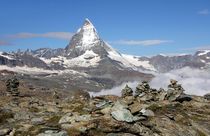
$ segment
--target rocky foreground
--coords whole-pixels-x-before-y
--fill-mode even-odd
[[[184,94],[184,89],[174,80],[172,79],[167,91],[161,89],[157,90],[151,88],[147,82],[140,83],[136,88],[134,96],[133,91],[128,85],[122,91],[122,97],[110,95],[94,97],[90,97],[88,94],[81,91],[72,95],[66,93],[62,95],[62,92],[46,93],[41,92],[37,93],[31,92],[26,89],[24,90],[21,86],[19,87],[20,95],[6,95],[6,87],[3,87],[0,97],[0,136],[83,136],[210,136],[210,95],[205,95],[205,97],[193,96]]]

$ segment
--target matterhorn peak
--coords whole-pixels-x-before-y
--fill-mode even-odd
[[[88,46],[93,44],[99,40],[99,37],[95,28],[92,23],[91,23],[89,19],[86,18],[84,23],[80,30],[77,32],[82,34],[82,38],[81,41],[83,46]]]
[[[86,26],[90,27],[94,27],[90,20],[87,18],[86,17],[83,27]]]
[[[77,31],[76,35],[79,35],[80,37],[79,41],[80,43],[79,45],[86,48],[87,47],[94,44],[94,43],[98,42],[100,38],[99,37],[95,28],[92,23],[91,23],[89,19],[86,18],[82,27]]]
[[[96,30],[94,26],[89,19],[86,18],[81,28],[79,28],[77,32],[72,38],[69,45],[66,47],[67,51],[72,50],[75,48],[78,48],[76,49],[82,51],[89,49],[94,46],[98,43],[100,42],[100,37],[98,35]]]

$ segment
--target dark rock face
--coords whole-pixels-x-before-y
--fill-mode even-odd
[[[188,54],[190,55],[171,56],[166,56],[160,55],[154,56],[150,58],[144,57],[138,58],[141,60],[145,60],[149,61],[150,64],[154,66],[157,71],[162,72],[167,72],[171,70],[179,69],[185,67],[199,68],[203,68],[207,66],[207,64],[210,60],[209,59],[210,56],[209,53],[208,53],[204,55],[198,55],[205,51],[198,51],[193,55]]]
[[[18,66],[23,66],[34,67],[46,69],[50,69],[49,68],[46,63],[41,60],[38,58],[28,54],[24,53],[25,54],[20,54],[12,53],[12,55],[12,58],[8,58],[11,54],[9,55],[7,54],[6,53],[4,56],[1,56],[0,54],[0,65],[6,65],[11,67]],[[5,56],[6,55],[8,56],[6,58]]]
[[[65,55],[65,50],[62,48],[55,49],[46,48],[42,48],[28,52],[34,56],[46,58],[50,58],[54,57],[61,56]]]

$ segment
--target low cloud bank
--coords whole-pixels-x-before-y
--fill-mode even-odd
[[[128,85],[128,86],[132,88],[134,91],[136,86],[137,86],[138,82],[136,81],[134,82],[127,82],[122,84],[118,86],[116,86],[111,89],[104,89],[99,92],[90,92],[90,96],[94,96],[107,95],[111,95],[109,94],[114,95],[121,96],[121,91],[126,85],[127,83]]]
[[[167,87],[170,82],[170,79],[174,79],[178,81],[179,84],[182,84],[182,86],[185,90],[185,93],[193,95],[197,95],[202,96],[206,94],[206,93],[210,93],[210,71],[201,70],[197,69],[193,69],[188,67],[187,67],[180,69],[171,71],[167,73],[158,74],[154,75],[157,76],[149,83],[152,88],[157,88],[155,89],[163,88],[167,91]],[[127,82],[120,85],[112,88],[113,89],[104,89],[99,92],[94,93],[92,92],[89,94],[92,96],[107,95],[109,94],[121,96],[121,91],[125,86],[127,84],[135,91],[136,86],[138,85],[139,81],[134,81],[136,82]]]
[[[178,83],[182,84],[182,86],[185,90],[185,93],[193,95],[197,95],[201,96],[207,93],[210,93],[210,71],[201,70],[197,69],[193,69],[188,67],[186,67],[181,69],[170,71],[171,72],[156,75],[156,76],[150,83],[151,87],[155,88],[159,88],[161,87],[165,89],[167,89],[167,85],[169,84],[170,79],[174,79],[178,81]]]

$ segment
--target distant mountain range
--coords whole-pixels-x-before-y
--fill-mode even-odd
[[[103,84],[106,78],[106,84],[112,81],[116,84],[119,83],[131,80],[141,79],[142,80],[146,80],[150,79],[154,76],[148,73],[159,72],[167,72],[171,70],[178,69],[188,66],[193,68],[197,68],[202,69],[209,68],[210,62],[210,50],[206,50],[198,51],[194,54],[171,56],[159,55],[151,57],[142,57],[122,54],[113,49],[110,45],[101,39],[92,23],[87,19],[86,19],[83,25],[76,33],[71,39],[69,44],[64,49],[62,48],[57,49],[43,48],[35,50],[31,50],[12,52],[0,52],[0,69],[12,70],[16,72],[21,72],[21,70],[16,70],[17,68],[21,69],[21,67],[27,71],[30,75],[30,70],[36,68],[38,72],[45,71],[52,71],[56,73],[60,73],[66,71],[75,71],[79,73],[83,73],[88,74],[91,78],[95,78],[97,83],[100,82]]]

